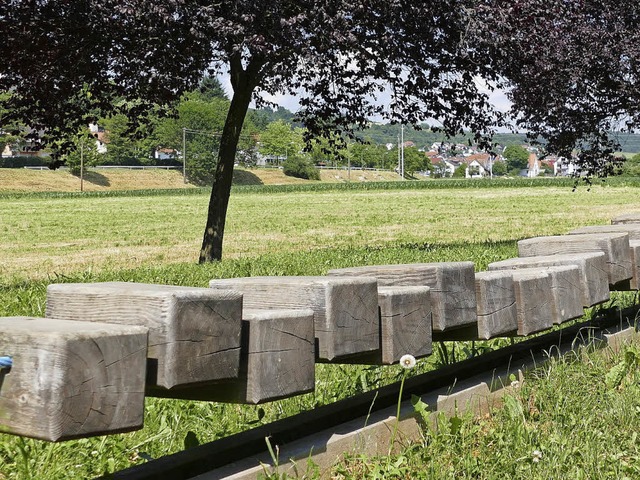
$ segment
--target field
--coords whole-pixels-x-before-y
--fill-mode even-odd
[[[196,186],[185,182],[181,170],[147,169],[143,170],[135,169],[111,168],[107,169],[90,169],[85,173],[82,184],[83,192],[99,192],[131,190],[196,188]],[[2,168],[0,172],[0,192],[79,192],[81,187],[80,178],[71,174],[66,170],[47,170],[14,169]],[[251,169],[235,168],[234,173],[234,185],[310,184],[315,182],[287,176],[278,168],[259,168]],[[396,181],[400,179],[396,173],[389,171],[365,171],[354,169],[350,172],[346,170],[321,170],[321,182],[359,182]]]
[[[480,271],[490,262],[515,256],[515,240],[530,236],[566,233],[570,228],[608,222],[613,215],[640,210],[637,187],[622,184],[572,190],[570,186],[504,182],[499,189],[471,184],[433,184],[432,188],[384,185],[361,187],[283,188],[256,187],[236,189],[232,196],[226,234],[225,261],[210,265],[196,266],[209,192],[200,189],[119,194],[36,194],[0,195],[0,315],[43,315],[45,285],[51,282],[125,280],[205,286],[209,278],[254,275],[317,275],[333,268],[363,264],[465,260],[473,260]],[[545,460],[583,442],[589,444],[621,445],[612,452],[629,467],[605,472],[639,473],[637,444],[606,427],[607,422],[622,422],[638,430],[640,405],[629,389],[638,382],[626,381],[625,389],[595,391],[601,401],[620,405],[620,418],[612,408],[603,413],[599,438],[594,437],[593,424],[581,419],[589,412],[568,410],[565,420],[549,417],[559,406],[543,395],[561,389],[566,406],[594,408],[592,402],[583,402],[589,379],[599,385],[614,361],[586,358],[577,363],[595,365],[593,375],[571,362],[554,364],[541,378],[548,382],[560,375],[559,384],[538,384],[523,392],[533,396],[538,417],[526,411],[530,397],[515,398],[513,407],[481,421],[466,418],[455,435],[425,432],[426,451],[440,452],[444,463],[434,463],[437,459],[409,450],[401,454],[403,468],[413,465],[440,478],[498,478],[482,474],[485,463],[497,458],[504,474],[537,478],[558,478],[558,470],[541,470],[537,475],[529,450],[544,449]],[[204,442],[396,380],[399,369],[318,365],[316,393],[258,407],[148,399],[143,431],[51,445],[38,441],[0,435],[0,478],[87,478],[183,449],[188,437]],[[355,459],[346,460],[335,474],[336,478],[362,478],[374,475],[367,468],[382,468],[390,459]],[[563,472],[571,478],[601,478],[594,466],[596,452],[584,452],[589,464],[580,477],[579,458]],[[422,362],[421,370],[434,368],[440,359]],[[569,422],[569,431],[555,431],[561,421]],[[403,469],[395,478],[418,478]],[[477,440],[491,437],[491,449]],[[612,463],[608,456],[603,461],[603,469]],[[510,441],[519,451],[510,451]],[[505,469],[512,455],[513,465]]]
[[[570,228],[606,222],[618,213],[635,209],[636,189],[632,187],[580,189],[574,193],[568,187],[542,188],[358,190],[301,191],[263,194],[260,189],[232,194],[226,232],[225,256],[229,259],[239,259],[277,253],[306,252],[311,250],[362,247],[375,248],[403,245],[443,245],[511,241],[530,236],[564,233]],[[180,262],[193,263],[198,255],[208,199],[207,191],[196,190],[177,194],[127,196],[57,195],[8,197],[0,201],[0,259],[0,279],[43,278],[80,271],[155,266]]]

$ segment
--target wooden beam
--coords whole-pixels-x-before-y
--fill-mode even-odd
[[[622,224],[600,225],[587,226],[575,229],[569,232],[569,234],[582,234],[605,233],[629,233],[629,241],[640,240],[640,223],[620,223]]]
[[[150,388],[158,387],[168,389],[186,385],[203,384],[237,377],[239,370],[242,311],[242,297],[240,293],[231,291],[217,292],[207,288],[154,285],[123,282],[82,284],[51,284],[47,290],[46,316],[52,318],[145,326],[149,328],[149,364],[147,382]]]
[[[148,329],[141,327],[26,317],[0,317],[0,355],[12,357],[12,368],[0,370],[0,431],[51,441],[57,441],[134,430],[142,427],[144,407],[144,391]]]
[[[431,303],[433,311],[433,331],[438,332],[475,325],[477,308],[475,294],[474,264],[470,262],[442,262],[438,263],[407,264],[354,267],[328,271],[328,276],[363,276],[375,278],[381,286],[428,286],[431,290]]]
[[[640,223],[619,223],[621,224],[589,226],[576,229],[570,232],[570,234],[597,233],[628,233],[629,235],[631,266],[633,276],[630,281],[629,289],[636,290],[640,287]]]
[[[579,253],[597,251],[605,253],[608,267],[608,281],[611,286],[627,281],[632,278],[631,263],[629,244],[629,237],[627,233],[604,233],[600,234],[582,234],[539,237],[518,241],[519,257],[527,257],[545,255]]]
[[[628,309],[621,312],[616,308],[598,314],[596,319],[542,335],[415,376],[406,378],[406,382],[399,382],[314,409],[205,444],[134,466],[122,471],[108,474],[99,480],[150,480],[155,479],[182,480],[198,478],[239,478],[231,463],[242,464],[246,458],[262,455],[265,451],[265,437],[269,437],[271,444],[280,446],[280,458],[308,458],[311,446],[303,437],[313,436],[313,452],[327,452],[327,442],[345,435],[346,427],[362,428],[372,416],[383,415],[388,418],[383,409],[397,407],[400,392],[403,401],[411,399],[413,395],[432,396],[439,389],[446,390],[471,380],[478,375],[488,375],[491,384],[495,386],[512,372],[518,374],[518,369],[538,368],[540,359],[548,358],[550,349],[565,352],[586,342],[585,330],[589,332],[588,339],[601,337],[604,331],[638,315],[638,308]],[[303,448],[295,449],[297,440],[302,440]],[[388,451],[389,441],[384,441],[385,451]],[[217,467],[225,470],[214,471]]]
[[[243,324],[248,330],[248,345],[246,361],[246,373],[247,377],[245,401],[249,403],[260,403],[313,391],[315,387],[315,356],[314,312],[310,309],[302,310],[247,311],[243,312]]]
[[[382,365],[397,363],[403,355],[410,354],[419,359],[432,353],[432,315],[429,287],[379,287],[378,296],[380,314],[381,344],[380,350],[370,362],[357,362],[364,363]]]
[[[511,336],[518,331],[518,323],[515,290],[512,271],[495,271],[479,272],[475,273],[476,296],[478,308],[478,321],[476,338],[484,340],[502,336]]]
[[[632,212],[630,213],[626,213],[618,216],[612,219],[611,222],[613,224],[633,224],[640,223],[640,212]]]
[[[239,378],[214,385],[188,387],[170,390],[160,390],[148,392],[149,395],[173,398],[247,404],[258,404],[313,391],[315,386],[315,365],[314,312],[309,309],[295,310],[244,310],[243,315],[242,349]]]
[[[630,286],[630,290],[636,290],[640,289],[640,240],[630,240],[630,250],[632,266],[633,274],[633,278],[631,279]]]
[[[573,265],[566,265],[564,266],[550,266],[529,268],[518,271],[537,273],[545,273],[549,275],[551,279],[551,288],[547,293],[550,299],[553,322],[555,324],[560,324],[569,320],[581,317],[585,313],[581,301],[581,279],[579,266]]]
[[[524,336],[551,328],[553,326],[552,305],[550,292],[552,288],[550,275],[542,270],[534,271],[529,269],[511,270],[513,278],[516,301],[517,317],[518,329],[517,327],[517,335]]]
[[[577,265],[580,270],[581,302],[583,307],[590,307],[609,300],[610,296],[608,285],[608,273],[604,253],[600,252],[586,252],[588,253],[576,254],[550,255],[510,259],[489,264],[487,269],[492,270],[516,269],[547,266]]]
[[[376,351],[380,349],[379,338],[380,333],[379,324],[377,283],[373,278],[301,277],[253,277],[210,280],[210,288],[219,290],[232,289],[243,293],[244,307],[250,309],[312,309],[314,313],[315,334],[317,342],[317,359],[323,361],[340,361],[345,357]]]

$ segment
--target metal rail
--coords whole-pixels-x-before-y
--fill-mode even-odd
[[[265,437],[269,437],[272,445],[283,445],[397,404],[400,386],[399,382],[308,411],[262,426],[167,456],[102,477],[103,479],[150,480],[177,480],[188,479],[265,451]],[[578,342],[583,343],[611,327],[628,323],[628,319],[635,319],[640,309],[638,305],[621,311],[617,308],[604,309],[592,320],[583,322],[429,372],[406,379],[403,394],[403,401],[411,398],[412,394],[423,395],[483,373],[501,369],[547,352],[557,347],[558,352],[574,346]]]

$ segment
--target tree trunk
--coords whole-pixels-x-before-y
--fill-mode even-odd
[[[241,131],[256,83],[255,76],[250,73],[253,69],[251,65],[245,71],[240,63],[239,59],[231,61],[231,80],[234,92],[221,137],[216,169],[214,176],[205,230],[199,258],[199,263],[221,260],[222,256],[222,248],[226,216],[232,183],[234,163]]]

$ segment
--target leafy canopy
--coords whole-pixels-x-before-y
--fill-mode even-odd
[[[519,145],[508,145],[503,152],[503,156],[506,160],[507,167],[511,170],[520,170],[524,169],[528,167],[528,163],[529,153],[525,148]]]
[[[619,161],[611,155],[619,148],[619,138],[622,133],[636,130],[640,125],[640,91],[638,84],[640,67],[640,2],[611,0],[490,0],[474,6],[474,34],[478,40],[478,48],[485,51],[499,74],[513,104],[512,113],[520,129],[526,130],[532,139],[543,138],[548,151],[570,159],[575,152],[583,172],[590,175],[606,175],[614,172]]]
[[[246,87],[259,103],[265,94],[301,93],[299,115],[312,136],[328,128],[349,132],[353,125],[363,126],[373,116],[404,123],[420,123],[430,118],[440,118],[444,129],[453,134],[466,127],[476,131],[487,131],[497,118],[474,81],[475,76],[493,77],[492,71],[482,54],[459,40],[469,24],[463,1],[422,2],[377,0],[360,2],[325,0],[309,2],[289,1],[257,2],[246,0],[209,3],[172,0],[134,0],[124,3],[117,0],[33,0],[21,2],[4,2],[0,8],[0,30],[6,33],[0,48],[6,70],[0,78],[0,90],[15,92],[6,104],[13,118],[28,121],[34,128],[46,128],[51,137],[60,138],[112,110],[129,115],[132,131],[141,126],[151,105],[165,105],[176,101],[184,91],[196,89],[204,73],[230,72],[234,93]],[[384,90],[392,94],[389,104],[375,101]],[[39,65],[35,76],[33,65]]]

